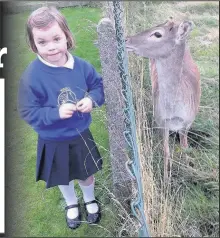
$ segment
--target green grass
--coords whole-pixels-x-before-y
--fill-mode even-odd
[[[198,4],[192,5],[190,4],[185,6],[181,8],[180,8],[182,12],[188,12],[193,15],[194,14],[204,14],[205,12],[209,12],[211,14],[219,14],[219,11],[217,3],[209,2],[205,1],[207,2],[201,3],[203,4]]]
[[[192,19],[195,25],[200,27],[201,26],[206,25],[212,27],[218,27],[218,20],[217,18],[210,15],[203,15]]]
[[[96,189],[96,196],[98,196],[105,206],[103,213],[103,218],[98,226],[91,226],[84,224],[78,229],[73,231],[67,228],[65,220],[64,201],[57,187],[46,190],[44,181],[35,182],[36,155],[37,135],[27,124],[21,121],[16,110],[18,82],[22,73],[27,66],[36,56],[27,47],[24,36],[24,28],[29,12],[20,14],[6,16],[7,27],[11,28],[5,35],[5,42],[7,42],[8,52],[7,58],[8,62],[5,68],[7,89],[7,95],[6,122],[7,126],[6,143],[7,159],[6,163],[7,169],[7,174],[6,189],[7,199],[6,203],[7,209],[7,219],[8,224],[6,229],[10,237],[18,236],[22,237],[41,236],[60,237],[113,236],[115,229],[115,220],[114,208],[111,202],[108,202],[108,194],[104,187],[111,189],[111,172],[110,159],[108,151],[108,132],[106,126],[105,106],[93,112],[93,121],[91,128],[94,138],[97,143],[104,160],[104,167],[102,171],[97,174],[96,179],[97,184]],[[101,72],[101,68],[98,49],[93,45],[93,41],[97,38],[95,24],[97,24],[101,16],[101,10],[94,8],[66,8],[61,10],[65,16],[74,35],[76,42],[76,49],[74,54],[85,59],[94,65],[98,72]],[[82,202],[82,195],[78,185],[76,185],[77,192]]]

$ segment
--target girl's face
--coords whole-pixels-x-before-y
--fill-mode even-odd
[[[66,52],[67,54],[67,41],[66,37],[64,33],[57,22],[53,22],[48,26],[44,28],[40,29],[36,28],[33,28],[32,33],[33,31],[33,36],[36,47],[38,51],[38,54],[46,61],[57,66],[62,66],[66,63],[67,59]]]

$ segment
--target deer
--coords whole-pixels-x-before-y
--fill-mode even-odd
[[[125,46],[128,52],[132,52],[138,56],[145,57],[149,59],[150,76],[152,88],[153,114],[156,123],[163,133],[164,169],[164,178],[166,182],[171,175],[172,160],[171,159],[169,145],[169,132],[171,131],[179,133],[180,143],[181,148],[188,148],[188,132],[199,110],[200,99],[201,95],[200,80],[200,73],[196,64],[191,55],[189,46],[187,44],[187,39],[193,27],[193,22],[189,21],[176,22],[171,18],[163,23],[132,36],[127,36],[125,39]]]

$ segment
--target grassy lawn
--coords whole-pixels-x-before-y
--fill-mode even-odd
[[[4,38],[8,48],[8,53],[7,58],[8,62],[5,66],[7,90],[6,117],[7,118],[6,125],[7,129],[6,140],[6,160],[7,174],[6,189],[7,199],[6,203],[7,209],[6,216],[8,236],[12,237],[16,236],[25,237],[44,236],[57,237],[112,236],[115,230],[114,223],[114,208],[108,198],[107,188],[111,188],[111,173],[110,160],[108,150],[108,133],[106,125],[105,107],[98,109],[93,112],[93,122],[91,128],[93,134],[104,160],[104,168],[96,177],[96,194],[105,205],[105,209],[103,209],[103,218],[98,226],[90,226],[83,223],[79,229],[73,231],[66,227],[64,207],[65,203],[57,187],[46,190],[44,182],[35,183],[35,173],[37,134],[19,118],[16,108],[18,82],[23,71],[26,67],[36,56],[27,48],[24,36],[24,28],[29,12],[6,16],[7,28],[7,34]],[[98,49],[93,45],[93,41],[97,39],[95,26],[98,22],[101,16],[101,10],[94,8],[66,8],[61,10],[65,16],[74,35],[76,42],[76,49],[74,54],[85,59],[94,65],[98,72],[101,72],[101,68]],[[82,202],[82,195],[77,184],[76,186],[77,192]]]

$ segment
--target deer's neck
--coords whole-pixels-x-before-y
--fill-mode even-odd
[[[182,71],[184,57],[186,45],[185,47],[185,44],[177,45],[176,46],[173,51],[167,58],[163,58],[157,59],[155,61],[157,70],[158,78],[158,82],[160,90],[175,89],[179,84]]]

